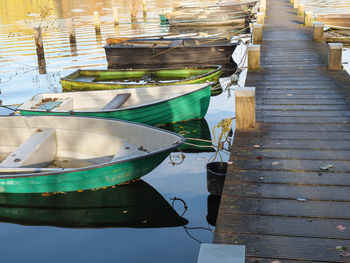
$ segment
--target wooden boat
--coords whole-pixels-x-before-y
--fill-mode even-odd
[[[119,119],[133,121],[146,124],[156,124],[180,121],[204,117],[209,106],[212,83],[201,83],[197,84],[175,85],[123,89],[92,91],[57,93],[49,93],[39,94],[23,104],[18,109],[22,115],[74,115],[93,116]]]
[[[190,84],[194,83],[213,82],[218,82],[223,68],[220,66],[201,66],[197,67],[175,68],[149,69],[124,69],[115,70],[111,69],[107,70],[82,70],[80,69],[61,79],[62,90],[65,92],[70,91],[104,90],[109,89],[135,88],[149,86]]]
[[[5,116],[0,118],[0,192],[15,193],[35,193],[83,190],[114,185],[139,178],[152,170],[166,158],[173,148],[180,146],[184,140],[181,136],[167,131],[143,125],[123,121],[98,118],[70,116]]]
[[[334,26],[337,27],[343,27],[350,28],[350,14],[326,14],[322,15],[316,15],[316,20],[325,24],[330,27]]]
[[[236,67],[236,63],[232,59],[232,54],[238,43],[231,43],[231,40],[225,37],[215,37],[207,38],[200,37],[196,38],[163,38],[135,39],[129,40],[119,44],[108,44],[104,46],[108,64],[108,68],[147,68],[169,66],[184,67],[210,65],[222,65],[224,76],[233,73]]]
[[[158,125],[156,126],[163,129],[177,133],[183,136],[185,140],[184,144],[178,147],[173,150],[174,152],[179,151],[186,153],[214,152],[216,151],[212,146],[212,139],[210,130],[207,122],[204,117],[200,119],[196,119],[187,121],[183,121],[174,123],[170,123]]]
[[[142,180],[138,180],[134,182],[104,189],[93,190],[89,190],[81,192],[71,192],[54,194],[50,195],[44,194],[36,194],[30,193],[28,194],[0,193],[0,222],[6,222],[27,225],[46,225],[59,227],[80,228],[100,228],[113,227],[148,228],[173,227],[183,226],[187,224],[187,220],[179,215],[163,197],[151,186]]]

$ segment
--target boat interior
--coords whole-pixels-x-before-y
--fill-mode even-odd
[[[65,168],[78,168],[105,163],[113,161],[120,161],[144,155],[151,152],[172,146],[175,142],[179,140],[178,136],[174,134],[167,134],[163,131],[145,126],[121,121],[98,119],[100,118],[53,116],[17,116],[13,117],[0,117],[0,175],[7,174],[29,172],[46,172],[55,171]]]
[[[123,109],[146,104],[153,103],[172,98],[203,88],[209,85],[208,83],[201,84],[174,85],[150,87],[141,87],[137,88],[91,91],[56,93],[46,93],[40,94],[34,97],[20,106],[17,110],[53,111],[51,112],[83,112],[90,111],[94,112],[99,111],[107,111]]]

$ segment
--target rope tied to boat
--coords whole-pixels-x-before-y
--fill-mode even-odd
[[[213,140],[214,144],[217,144],[217,148],[213,158],[209,158],[208,162],[212,159],[213,162],[219,154],[221,161],[223,160],[221,155],[220,152],[221,149],[224,149],[224,144],[226,141],[229,145],[230,143],[228,139],[230,137],[229,134],[230,134],[232,130],[232,126],[231,126],[233,118],[226,118],[222,120],[217,124],[217,125],[213,127],[212,132],[213,136]],[[216,129],[220,129],[221,127],[221,131],[217,141],[216,143],[216,138],[215,133]],[[224,138],[225,140],[222,139]]]

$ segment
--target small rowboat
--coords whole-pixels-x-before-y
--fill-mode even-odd
[[[57,93],[45,93],[37,95],[17,108],[22,115],[74,115],[93,116],[119,119],[137,122],[147,124],[157,124],[174,122],[204,117],[207,111],[210,100],[212,83],[201,83],[197,84],[176,85],[123,89],[92,91]]]
[[[167,67],[189,67],[211,65],[221,65],[223,68],[223,75],[228,75],[234,73],[237,65],[232,58],[232,54],[239,43],[231,43],[231,39],[226,37],[200,37],[196,38],[167,38],[131,39],[121,43],[111,43],[107,38],[107,43],[104,47],[108,64],[108,68],[131,68],[135,69],[142,68]]]
[[[97,90],[116,89],[133,88],[149,86],[190,84],[208,82],[218,82],[222,71],[222,66],[198,66],[200,67],[176,68],[148,69],[124,69],[115,70],[111,69],[107,70],[82,70],[80,69],[61,79],[62,90],[65,92],[70,91],[80,91]]]
[[[71,192],[52,194],[35,194],[31,193],[27,194],[3,193],[0,194],[0,221],[25,225],[44,225],[60,227],[79,228],[96,228],[119,227],[144,228],[176,227],[185,225],[189,222],[179,215],[164,198],[151,186],[142,180],[138,180],[134,182],[104,189]]]
[[[86,117],[64,116],[5,116],[0,118],[0,193],[35,193],[67,191],[73,191],[104,187],[118,184],[139,178],[151,171],[161,163],[175,147],[181,146],[184,139],[179,135],[163,130],[139,124],[116,120]]]

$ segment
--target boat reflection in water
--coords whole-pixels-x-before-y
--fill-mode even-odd
[[[211,133],[207,121],[203,118],[199,119],[194,119],[187,121],[182,121],[174,123],[163,124],[157,126],[163,129],[177,133],[181,135],[185,138],[185,143],[179,147],[174,149],[173,151],[180,151],[186,153],[214,152],[216,151],[212,146],[211,140],[212,142]]]
[[[120,185],[97,190],[89,190],[81,192],[74,192],[60,193],[51,195],[41,194],[0,194],[0,221],[26,225],[43,225],[73,228],[97,228],[114,227],[147,228],[174,227],[187,225],[188,221],[179,215],[163,197],[151,186],[142,180],[138,180],[129,184]]]

